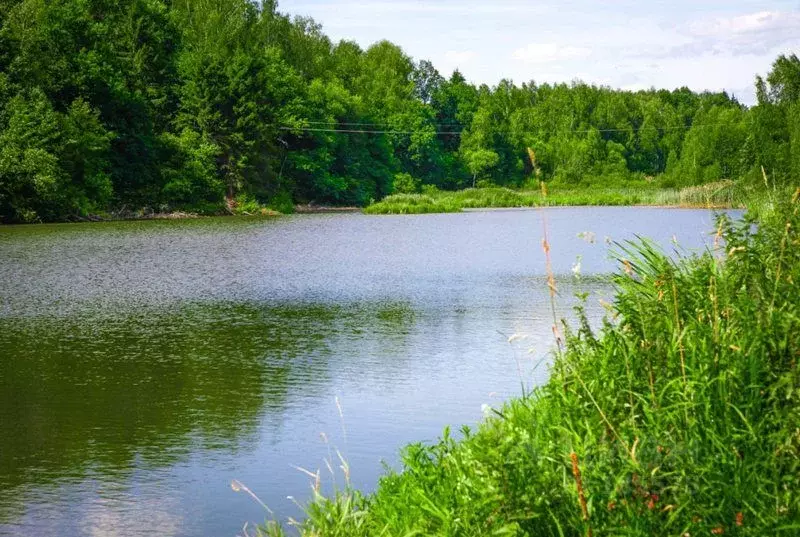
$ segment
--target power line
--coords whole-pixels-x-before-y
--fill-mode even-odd
[[[412,135],[421,132],[421,130],[412,131],[392,130],[362,129],[345,129],[314,127],[299,127],[284,125],[278,125],[277,129],[286,131],[342,133],[359,134]],[[636,135],[642,131],[642,127],[636,129],[632,128],[595,129],[573,130],[559,130],[547,132],[546,134],[586,134],[594,132],[603,133],[609,133],[632,132]],[[715,124],[707,124],[667,127],[651,127],[658,131],[664,131],[687,130],[694,128],[705,128],[729,125],[728,123],[719,123]],[[431,134],[438,135],[444,135],[461,136],[464,131],[436,131]],[[346,123],[344,122],[337,125],[352,126],[356,126],[360,125],[369,126],[381,126],[384,124],[372,123]],[[331,125],[334,123],[328,122],[315,122],[307,121],[307,124]],[[434,125],[431,126],[443,126],[447,124]]]
[[[347,129],[312,128],[302,127],[279,126],[277,129],[291,131],[316,132],[352,133],[373,134],[385,134],[408,135],[415,134],[422,131],[373,130]],[[441,131],[432,133],[438,135],[462,135],[461,131]]]
[[[306,123],[312,125],[333,125],[356,126],[390,126],[390,123],[386,122],[380,123],[356,122],[321,121],[303,121]],[[430,123],[429,125],[440,127],[456,127],[463,125],[460,123]]]

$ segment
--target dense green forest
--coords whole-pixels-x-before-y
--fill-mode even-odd
[[[577,83],[557,85],[501,81],[494,87],[470,85],[459,72],[443,77],[429,61],[415,61],[395,45],[383,40],[364,50],[352,41],[331,42],[313,20],[279,13],[276,1],[209,0],[0,0],[0,221],[60,220],[124,210],[216,212],[258,202],[286,212],[296,203],[363,205],[394,192],[413,192],[425,184],[451,190],[479,183],[514,187],[541,180],[587,187],[646,180],[675,188],[724,179],[783,182],[800,175],[800,62],[796,55],[778,57],[766,79],[756,78],[758,105],[747,108],[725,93],[695,93],[687,89],[629,92]]]

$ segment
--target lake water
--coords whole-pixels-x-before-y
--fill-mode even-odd
[[[269,219],[241,218],[10,227],[0,228],[0,535],[119,536],[234,536],[245,522],[263,522],[267,513],[246,495],[232,491],[231,480],[240,479],[282,518],[300,515],[288,495],[301,502],[309,498],[310,479],[293,466],[321,472],[326,488],[342,484],[342,474],[330,475],[323,461],[338,449],[350,464],[354,485],[370,490],[385,464],[396,467],[399,447],[413,441],[434,441],[446,425],[477,424],[484,404],[494,405],[546,380],[552,321],[541,242],[546,220],[559,292],[557,312],[568,317],[578,292],[590,292],[586,310],[595,321],[603,314],[599,299],[612,299],[605,275],[614,269],[607,243],[645,235],[667,248],[698,249],[710,243],[715,220],[709,211],[648,208],[562,208],[542,210],[503,210],[420,216],[302,215]],[[572,270],[580,255],[581,277],[576,279]],[[582,232],[593,232],[595,241],[577,237]]]

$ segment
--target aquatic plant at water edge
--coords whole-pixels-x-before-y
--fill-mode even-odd
[[[614,279],[618,294],[601,329],[596,333],[583,315],[576,328],[563,327],[565,347],[555,358],[548,384],[509,402],[474,430],[464,427],[459,441],[446,432],[436,444],[412,444],[403,450],[403,470],[383,476],[375,493],[366,497],[347,489],[334,498],[318,498],[307,507],[308,519],[299,526],[303,535],[516,535],[547,536],[626,535],[796,535],[800,530],[800,396],[800,213],[799,190],[790,201],[778,201],[768,220],[719,218],[714,251],[675,261],[645,241],[617,246],[621,269]]]

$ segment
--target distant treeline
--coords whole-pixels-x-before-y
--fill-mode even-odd
[[[515,186],[540,180],[592,185],[653,177],[666,186],[695,185],[724,178],[765,180],[779,184],[800,175],[800,61],[795,55],[778,57],[766,80],[756,79],[758,105],[748,109],[725,93],[694,93],[688,89],[629,92],[581,84],[517,84],[504,80],[494,87],[469,85],[458,71],[445,79],[428,61],[415,62],[398,47],[384,40],[364,50],[351,41],[331,42],[313,20],[280,14],[275,1],[219,0],[0,0],[0,221],[59,220],[123,209],[219,211],[227,204],[259,202],[284,211],[299,203],[363,205],[396,191],[409,192],[429,183],[445,190],[486,183]]]

